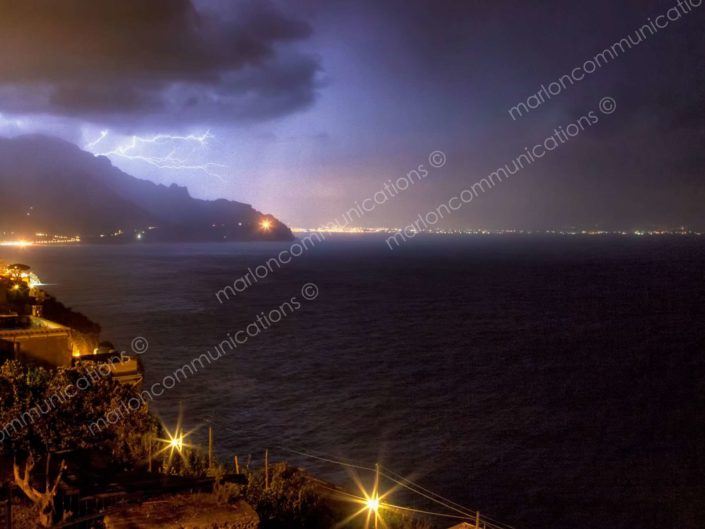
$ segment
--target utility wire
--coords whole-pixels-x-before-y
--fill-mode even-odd
[[[424,487],[380,465],[380,469],[385,469],[380,475],[406,489],[463,516],[437,513],[410,508],[385,504],[398,509],[407,510],[423,514],[435,515],[460,519],[474,519],[476,510],[467,508]],[[376,472],[376,468],[357,464],[301,451],[280,446],[276,449],[305,457],[350,468],[372,472]],[[481,518],[490,522],[488,526],[500,529],[515,529],[511,526],[504,524],[483,514]],[[364,499],[350,494],[345,494],[363,502]],[[225,427],[234,432],[230,427]]]
[[[383,472],[379,473],[389,480],[407,489],[428,499],[462,515],[467,518],[471,518],[475,516],[466,510],[461,510],[420,491],[415,489],[399,480]],[[327,462],[340,465],[367,471],[375,472],[376,468],[367,467],[319,456],[290,449],[284,449],[284,450],[306,457],[308,457]],[[413,484],[411,481],[405,480],[406,481]],[[417,488],[423,489],[421,486]]]
[[[440,513],[395,505],[384,502],[380,502],[380,508],[387,508],[398,509],[427,515],[457,519],[468,520],[468,516],[460,516],[444,513]],[[362,504],[366,504],[366,499],[350,493],[322,485],[322,488],[329,490],[356,500]]]
[[[331,459],[329,458],[318,456],[312,454],[306,453],[291,449],[280,447],[278,449],[285,451],[306,457],[347,467],[362,470],[374,472],[377,470],[375,468],[367,467],[359,465]]]
[[[384,466],[380,466],[384,471],[391,475],[387,475],[388,479],[394,480],[394,478],[404,481],[404,482],[413,486],[418,489],[423,491],[448,503],[460,509],[467,510],[476,513],[477,509],[468,508],[438,494],[425,488],[421,485],[399,474]]]
[[[379,466],[387,472],[380,472],[380,475],[393,482],[450,510],[463,515],[462,519],[474,519],[476,509],[469,509],[430,490],[386,468]],[[375,468],[356,464],[316,455],[286,448],[280,447],[282,450],[318,460],[351,468],[373,472],[376,472]],[[489,525],[502,529],[514,529],[511,525],[505,524],[486,515],[481,515],[482,519],[492,522]]]
[[[427,494],[408,485],[403,482],[396,479],[383,472],[380,474],[385,477],[389,480],[413,492],[445,507],[452,511],[454,511],[463,515],[468,518],[472,518],[474,515],[467,511],[459,509],[434,497]]]
[[[425,492],[455,506],[460,509],[465,509],[471,512],[476,512],[476,509],[469,509],[453,501],[425,488],[419,484],[412,481],[400,475],[385,467],[381,467],[387,472],[399,479],[404,481]],[[482,515],[483,518],[507,529],[516,529],[511,526],[503,523],[488,516]],[[395,481],[391,476],[384,474],[389,480]]]

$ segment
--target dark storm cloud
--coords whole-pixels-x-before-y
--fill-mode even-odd
[[[138,91],[133,89],[129,86],[110,85],[98,86],[100,85],[84,86],[68,85],[54,88],[48,100],[50,110],[80,115],[112,113],[123,112],[121,113],[144,112],[150,113],[161,110],[163,106],[156,92]]]
[[[681,212],[700,210],[697,226],[705,226],[705,211],[701,206],[705,190],[702,147],[705,136],[705,6],[679,11],[668,26],[515,122],[507,111],[550,83],[652,20],[674,8],[680,0],[596,0],[589,2],[560,0],[479,2],[446,0],[333,0],[309,3],[331,26],[356,28],[365,38],[359,40],[368,79],[384,81],[377,93],[386,98],[377,129],[362,122],[379,152],[388,141],[388,151],[398,156],[399,136],[403,135],[409,160],[425,149],[443,148],[450,161],[444,175],[428,185],[427,195],[413,199],[425,206],[408,205],[410,217],[441,202],[479,175],[487,174],[547,135],[593,109],[604,96],[617,100],[617,112],[576,139],[449,220],[449,226],[535,226],[588,225],[637,226],[641,221],[677,226],[695,219]],[[388,119],[397,119],[397,135],[389,134]],[[390,207],[412,200],[409,194]],[[390,117],[389,107],[402,109]]]
[[[228,13],[199,12],[189,0],[21,0],[0,0],[0,85],[5,96],[0,101],[0,110],[58,114],[80,117],[126,118],[128,114],[163,114],[182,121],[252,119],[263,119],[297,110],[313,102],[318,64],[316,58],[297,53],[295,43],[309,37],[311,29],[307,23],[278,12],[268,2],[242,2],[229,4]]]

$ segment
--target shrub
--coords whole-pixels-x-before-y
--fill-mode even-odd
[[[260,517],[263,529],[283,528],[290,529],[326,529],[334,526],[337,520],[319,484],[313,481],[303,470],[290,466],[286,463],[279,463],[272,466],[269,471],[269,487],[265,489],[265,478],[263,470],[248,473],[248,483],[245,490],[245,498],[255,509]]]

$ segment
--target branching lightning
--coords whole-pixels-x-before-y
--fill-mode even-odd
[[[84,147],[87,151],[93,148],[99,144],[102,140],[106,138],[108,134],[108,130],[105,130],[101,131],[100,136],[95,140],[85,145]]]
[[[96,156],[117,157],[129,160],[144,162],[160,169],[201,171],[224,182],[223,177],[217,172],[218,168],[227,168],[222,164],[213,162],[201,163],[194,163],[190,158],[196,149],[207,147],[209,141],[216,138],[209,130],[202,134],[177,135],[165,134],[159,134],[149,137],[132,136],[126,143],[119,144],[111,150],[103,152],[92,151],[109,136],[109,130],[103,130],[96,139],[85,145],[86,150],[91,150]],[[166,154],[148,154],[150,146],[159,148],[172,147]]]

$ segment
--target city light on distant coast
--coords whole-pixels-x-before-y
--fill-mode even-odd
[[[41,233],[37,233],[31,238],[20,238],[0,239],[0,247],[18,247],[20,248],[32,246],[57,245],[63,245],[76,244],[81,242],[81,237],[78,235],[61,235]]]
[[[32,246],[33,242],[25,240],[17,240],[15,241],[4,241],[0,242],[0,246],[13,247],[23,247]]]

